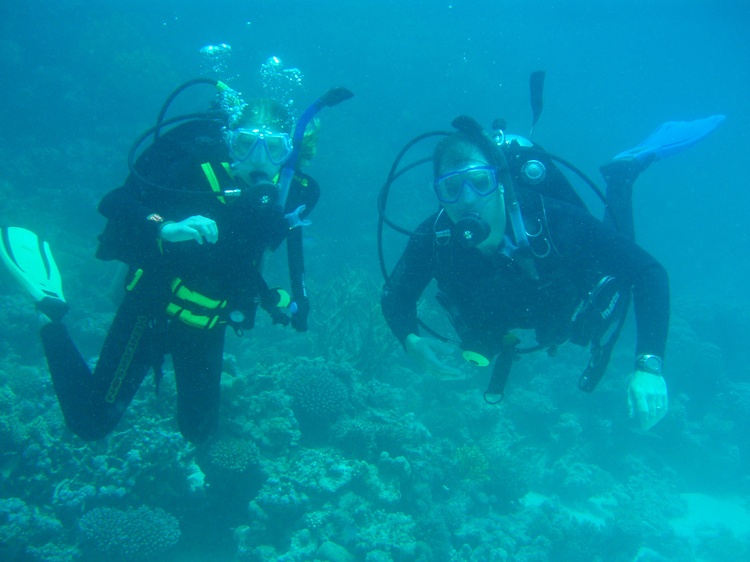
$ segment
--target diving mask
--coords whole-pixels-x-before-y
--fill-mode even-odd
[[[447,173],[437,178],[433,184],[435,192],[440,202],[447,204],[452,204],[458,202],[465,187],[470,187],[479,197],[485,197],[493,193],[498,189],[499,185],[496,174],[496,169],[491,166],[476,166],[460,170]]]
[[[272,132],[266,129],[254,129],[238,128],[227,132],[227,142],[231,156],[238,162],[243,162],[249,159],[253,161],[264,158],[274,165],[281,165],[288,159],[292,152],[292,140],[288,134]]]

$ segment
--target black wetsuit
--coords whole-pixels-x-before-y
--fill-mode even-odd
[[[479,352],[490,358],[502,350],[504,334],[515,328],[535,330],[538,343],[543,347],[554,346],[573,338],[573,313],[603,276],[614,276],[622,287],[632,290],[637,326],[636,352],[664,356],[669,318],[669,291],[666,271],[658,262],[630,239],[632,217],[627,196],[616,197],[626,203],[617,212],[619,221],[625,222],[625,235],[598,220],[578,206],[549,197],[526,193],[517,189],[529,237],[539,280],[534,280],[513,256],[511,238],[506,237],[507,247],[491,255],[461,246],[453,236],[439,239],[435,234],[449,230],[451,223],[446,214],[432,216],[420,225],[386,283],[382,296],[382,308],[388,324],[402,345],[409,333],[419,334],[416,303],[423,291],[433,278],[437,281],[440,301],[448,311],[465,349]],[[608,191],[629,193],[632,182],[622,182],[617,186],[609,185]]]
[[[274,249],[288,236],[293,299],[306,308],[301,229],[290,229],[281,209],[259,209],[250,204],[247,197],[221,199],[214,195],[202,165],[209,162],[224,189],[248,186],[230,184],[234,181],[221,164],[229,159],[218,122],[189,122],[168,132],[139,158],[136,167],[142,178],[169,189],[154,188],[132,174],[123,186],[105,195],[98,210],[109,220],[96,255],[102,259],[117,259],[129,264],[128,289],[111,326],[93,374],[81,356],[63,324],[56,321],[43,327],[41,333],[55,389],[68,427],[85,440],[101,439],[115,427],[149,370],[160,368],[165,353],[171,354],[177,383],[179,429],[191,442],[202,442],[217,429],[220,381],[227,314],[239,309],[245,316],[244,328],[251,328],[258,303],[273,314],[273,301],[259,270],[265,250]],[[162,223],[154,221],[154,212],[165,221],[178,222],[198,214],[215,220],[220,235],[216,244],[190,242],[166,243],[157,238]],[[189,291],[212,300],[227,302],[222,308],[203,308],[199,297],[191,313],[216,318],[211,328],[196,327],[179,319],[180,314],[167,314],[167,308],[176,298],[172,291],[177,278]],[[313,209],[320,191],[313,178],[297,173],[288,196],[287,212],[305,203],[304,217]],[[294,326],[299,330],[306,330],[305,317],[297,318]]]

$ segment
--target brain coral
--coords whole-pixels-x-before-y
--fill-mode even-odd
[[[289,389],[293,399],[293,406],[295,414],[301,421],[327,425],[335,421],[344,409],[348,401],[348,391],[343,382],[331,372],[326,363],[321,361],[312,361],[298,365],[290,376]]]

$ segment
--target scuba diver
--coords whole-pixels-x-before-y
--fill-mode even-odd
[[[301,228],[320,197],[316,180],[298,170],[298,164],[313,157],[317,127],[309,126],[318,110],[349,98],[352,93],[342,88],[332,89],[307,109],[295,124],[284,105],[267,97],[245,103],[234,90],[217,80],[197,79],[180,86],[166,101],[155,125],[135,142],[129,156],[130,173],[124,185],[106,194],[98,209],[108,220],[95,255],[102,260],[119,260],[128,266],[125,295],[115,315],[93,372],[78,351],[62,321],[68,307],[61,288],[60,277],[48,244],[29,231],[18,227],[2,228],[2,257],[12,274],[33,294],[38,309],[50,320],[39,331],[55,390],[68,428],[85,440],[100,440],[115,428],[149,370],[154,369],[158,386],[165,354],[171,354],[176,381],[178,427],[185,438],[197,444],[205,441],[218,428],[220,379],[226,327],[232,327],[238,335],[253,327],[258,305],[270,315],[274,324],[291,325],[296,331],[307,331],[308,306]],[[211,84],[219,90],[219,103],[209,112],[164,119],[170,103],[179,93],[196,84]],[[264,261],[286,239],[292,293],[268,287],[262,276]],[[136,153],[147,138],[153,141],[136,159]]]
[[[607,183],[605,220],[601,221],[591,215],[556,163],[566,162],[549,154],[524,137],[504,134],[504,123],[497,119],[491,138],[472,118],[463,116],[453,121],[456,132],[423,134],[407,145],[397,158],[378,201],[382,221],[411,236],[406,248],[390,274],[380,262],[386,279],[381,299],[385,320],[407,353],[429,372],[441,378],[454,378],[461,374],[442,360],[446,339],[419,321],[416,303],[431,280],[437,280],[437,300],[446,311],[459,338],[464,359],[473,365],[486,366],[495,361],[484,397],[490,404],[501,401],[513,361],[522,353],[545,349],[551,354],[564,342],[591,346],[591,358],[578,383],[581,390],[591,392],[602,377],[632,296],[637,333],[634,367],[627,390],[630,416],[637,416],[643,430],[651,428],[665,415],[668,407],[667,387],[662,372],[669,320],[669,288],[666,270],[650,255],[634,243],[631,198],[633,182],[650,163],[698,142],[724,119],[722,115],[696,121],[665,123],[639,146],[618,155],[601,169]],[[412,233],[390,223],[384,214],[389,185],[404,172],[428,160],[433,163],[433,186],[440,208]],[[400,160],[415,143],[433,135],[443,135],[432,156],[398,170]],[[512,329],[534,329],[537,346],[522,348]]]

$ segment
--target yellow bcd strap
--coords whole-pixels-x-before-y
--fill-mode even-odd
[[[213,192],[217,194],[222,192],[221,188],[220,183],[210,163],[202,163],[201,167],[211,188]],[[219,195],[218,198],[221,203],[225,204],[226,202],[223,196]]]
[[[139,268],[135,272],[133,278],[130,283],[126,286],[126,290],[128,291],[132,291],[139,281],[143,274],[143,270]]]
[[[174,303],[170,303],[167,307],[167,314],[178,319],[184,323],[190,326],[203,329],[211,329],[219,322],[219,315],[208,316],[195,314],[188,310]]]
[[[184,285],[181,279],[175,278],[171,284],[171,289],[174,296],[183,303],[196,305],[196,306],[209,311],[222,311],[226,306],[226,300],[222,300],[212,299],[189,289]],[[172,302],[167,305],[167,314],[180,320],[186,324],[194,327],[206,329],[211,329],[219,322],[220,314],[201,314],[190,310],[183,305]]]
[[[212,310],[219,308],[224,308],[226,305],[226,300],[220,300],[212,299],[189,289],[184,285],[181,279],[175,278],[171,284],[172,293],[178,298],[184,301],[192,303],[204,308]]]

